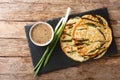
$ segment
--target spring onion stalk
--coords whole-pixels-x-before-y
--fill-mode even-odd
[[[55,33],[56,33],[63,20],[65,18],[62,17],[55,28]]]
[[[47,48],[42,57],[38,63],[35,67],[34,70],[36,70],[39,65],[40,64],[42,60],[44,60],[51,47],[52,46],[54,41],[56,40],[54,39]],[[57,34],[56,33],[60,25],[64,18],[62,17],[55,28],[55,33],[53,34]],[[54,36],[55,36],[55,35],[54,35]]]
[[[46,58],[45,62],[44,63],[44,67],[45,67],[51,55],[51,54],[55,47],[61,35],[65,25],[68,18],[70,12],[70,8],[68,8],[67,11],[66,15],[60,27],[55,35],[57,36],[55,37],[57,37],[53,47],[51,49],[47,57]]]
[[[46,58],[46,57],[50,50],[52,46],[56,39],[55,37],[47,48],[42,57],[38,63],[35,67],[34,69],[35,73],[33,78],[35,79],[37,75],[37,74],[42,66],[43,63]],[[55,34],[56,34],[57,31],[60,25],[64,18],[61,18],[57,25],[55,29]],[[37,69],[37,70],[36,71],[36,69]],[[55,36],[55,35],[54,35],[54,36]]]
[[[35,67],[34,69],[35,71],[34,78],[35,80],[38,73],[42,66],[46,67],[45,66],[47,63],[51,55],[51,54],[55,47],[61,35],[67,20],[70,12],[70,8],[68,8],[67,11],[66,15],[64,19],[62,18],[59,22],[55,29],[54,37],[52,41],[48,47],[47,48],[42,57],[38,63]],[[62,22],[62,24],[60,23]],[[62,20],[62,19],[63,19],[64,20]],[[61,27],[60,25],[61,24]],[[59,28],[59,26],[60,26],[60,27]],[[43,65],[43,64],[44,64],[45,65]]]
[[[52,52],[54,49],[59,39],[61,31],[58,33],[60,34],[56,33],[56,39],[55,37],[56,41],[54,43],[54,47],[53,45],[48,55],[47,56],[43,66],[45,67],[50,57]],[[65,25],[63,24],[60,26],[63,27],[63,30]],[[62,31],[62,28],[61,29]]]
[[[41,62],[42,63],[38,65],[40,66],[38,67],[36,72],[35,73],[33,79],[34,77],[34,80],[36,79],[36,76],[42,66],[42,65],[44,61],[43,59]]]

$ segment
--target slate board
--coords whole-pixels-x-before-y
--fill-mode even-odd
[[[82,63],[74,61],[66,56],[63,52],[60,47],[60,43],[59,41],[55,48],[47,65],[39,71],[39,74],[48,72],[60,69],[69,67],[74,66],[79,64],[83,64],[84,62]],[[46,48],[46,46],[44,47],[39,47],[33,44],[30,39],[29,36],[29,32],[30,28],[32,25],[33,24],[29,25],[26,25],[25,28],[26,35],[28,42],[28,43],[30,50],[32,60],[33,64],[34,67],[38,62],[43,54]],[[98,9],[89,11],[76,14],[73,14],[68,17],[71,18],[78,16],[81,16],[87,14],[95,14],[100,15],[106,19],[108,23],[110,28],[111,28],[111,26],[108,13],[107,8],[102,8]],[[114,36],[111,44],[108,50],[104,56],[101,58],[108,57],[112,56],[112,55],[117,53],[117,48],[115,43]],[[51,20],[45,21],[48,22],[54,29],[55,27],[60,19],[61,18],[56,18]]]

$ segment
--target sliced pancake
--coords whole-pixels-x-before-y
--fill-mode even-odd
[[[108,26],[108,25],[105,19],[102,17],[98,15],[85,15],[81,17],[83,18],[82,19],[88,20],[102,25],[104,26]]]
[[[89,59],[90,58],[86,56],[84,57],[80,56],[82,57],[80,57],[77,51],[77,48],[75,44],[74,46],[74,42],[72,40],[71,34],[73,27],[75,24],[75,23],[81,18],[77,17],[69,20],[68,21],[64,29],[60,39],[61,47],[63,51],[66,55],[74,60],[78,61],[82,61],[81,62]]]
[[[96,15],[95,17],[91,15],[86,15],[84,16],[80,19],[79,20],[74,27],[72,31],[72,39],[73,39],[75,43],[82,39],[85,40],[83,39],[88,39],[90,40],[86,43],[90,45],[86,45],[85,41],[83,45],[80,45],[76,48],[79,50],[77,50],[81,57],[82,56],[90,56],[95,57],[96,55],[103,54],[100,52],[102,52],[106,49],[108,48],[111,43],[112,39],[112,36],[111,31],[105,19],[100,16],[98,16]],[[101,45],[103,42],[107,42],[103,45],[105,45],[105,49],[100,49],[101,47]],[[84,44],[84,47],[82,49],[78,49],[78,47],[83,46]],[[96,16],[100,18],[99,19],[97,18],[96,17]],[[99,24],[100,20],[102,20],[101,23],[100,22]],[[80,42],[78,43],[82,43],[84,42]],[[86,29],[83,28],[88,28]],[[99,42],[96,42],[97,41]]]
[[[76,17],[68,20],[68,21],[64,29],[60,39],[61,47],[63,51],[67,56],[76,61],[82,62],[87,60],[91,58],[97,59],[103,56],[107,50],[111,43],[112,39],[112,35],[111,30],[108,25],[107,21],[102,17],[98,15],[85,15],[80,18],[81,17]]]

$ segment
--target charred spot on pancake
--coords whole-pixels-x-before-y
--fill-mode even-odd
[[[87,60],[90,59],[97,59],[103,56],[107,50],[111,43],[112,39],[112,35],[111,30],[108,25],[107,21],[102,17],[100,15],[96,15],[88,14],[86,15],[84,15],[80,17],[74,18],[69,19],[67,23],[61,36],[60,41],[61,47],[64,53],[70,58],[76,61],[82,62]]]

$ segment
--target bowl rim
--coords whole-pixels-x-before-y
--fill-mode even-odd
[[[33,43],[38,46],[45,46],[49,44],[53,39],[54,35],[54,31],[52,27],[49,23],[40,21],[41,22],[37,22],[31,26],[33,27],[30,28],[29,35],[30,39],[32,42]],[[49,41],[45,43],[41,44],[38,43],[33,40],[31,35],[33,28],[37,26],[38,25],[40,24],[44,24],[48,26],[51,30],[52,31],[52,35]]]

